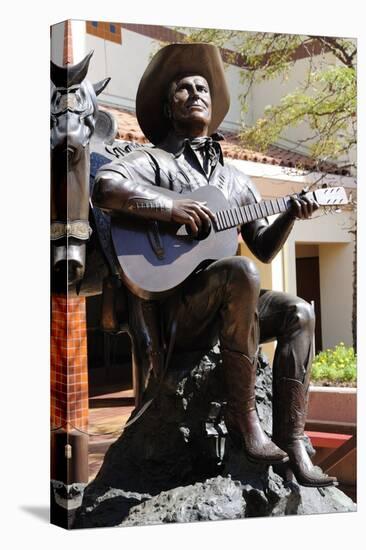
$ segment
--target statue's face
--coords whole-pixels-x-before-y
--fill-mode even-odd
[[[208,128],[211,121],[212,106],[211,105],[211,98],[209,86],[205,78],[198,75],[191,75],[178,78],[172,82],[169,90],[168,115],[172,121],[173,127],[177,130],[185,129],[186,132],[192,128],[194,135],[207,135]]]

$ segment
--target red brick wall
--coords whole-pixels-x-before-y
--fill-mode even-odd
[[[62,427],[68,430],[74,428],[86,430],[88,425],[88,385],[87,352],[86,311],[84,297],[73,297],[53,295],[51,299],[51,423],[52,429]]]

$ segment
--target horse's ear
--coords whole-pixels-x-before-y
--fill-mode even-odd
[[[51,80],[55,85],[57,87],[63,87],[67,88],[73,85],[80,84],[85,78],[87,74],[89,66],[90,61],[93,54],[93,50],[87,54],[85,58],[75,65],[71,65],[59,66],[51,61]]]
[[[111,79],[110,77],[107,78],[92,85],[97,96],[103,91],[108,84]]]

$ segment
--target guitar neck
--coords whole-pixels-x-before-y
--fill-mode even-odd
[[[221,231],[251,222],[260,219],[280,213],[286,212],[289,208],[289,205],[291,200],[289,196],[273,199],[272,199],[246,205],[229,209],[217,211],[216,214],[216,221],[217,231]]]

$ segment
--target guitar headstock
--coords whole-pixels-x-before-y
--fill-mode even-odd
[[[324,188],[321,188],[306,194],[315,199],[320,206],[335,206],[344,205],[348,204],[348,198],[345,189],[342,187],[328,187]]]

